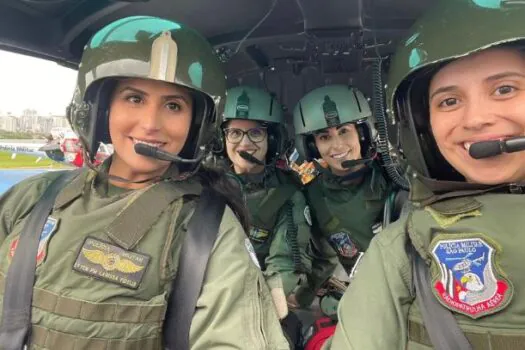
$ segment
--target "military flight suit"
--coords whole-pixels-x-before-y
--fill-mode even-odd
[[[33,298],[31,349],[162,349],[162,326],[173,279],[177,272],[179,256],[189,219],[195,206],[195,190],[201,186],[191,178],[169,188],[176,192],[180,188],[180,196],[163,207],[159,193],[166,190],[159,183],[137,190],[126,190],[109,184],[92,170],[86,170],[61,191],[42,233],[37,259],[36,279]],[[191,349],[227,348],[232,349],[289,349],[288,344],[282,333],[268,288],[252,254],[247,253],[246,237],[232,211],[227,207],[221,222],[219,233],[210,257],[202,290],[192,322],[189,336]],[[22,229],[32,208],[51,181],[57,177],[58,172],[49,172],[23,181],[11,189],[0,198],[0,292],[4,291],[6,274]]]
[[[506,185],[489,191],[487,186],[460,183],[442,194],[440,199],[428,192],[423,182],[417,181],[412,190],[414,207],[398,221],[386,228],[374,238],[367,252],[357,267],[355,277],[342,299],[338,309],[339,323],[331,344],[326,344],[325,349],[388,349],[427,350],[432,348],[414,292],[412,254],[419,254],[430,268],[432,294],[440,304],[450,310],[474,349],[494,349],[515,350],[525,348],[525,300],[521,297],[525,292],[525,280],[523,276],[524,214],[525,198],[524,194],[510,194]],[[480,189],[470,196],[464,196],[464,190],[475,190]]]
[[[319,287],[332,275],[338,260],[349,274],[360,252],[366,251],[373,236],[380,229],[384,204],[389,191],[388,183],[377,165],[372,165],[364,170],[362,181],[349,184],[342,182],[341,178],[326,170],[317,178],[306,187],[307,198],[311,211],[314,229],[312,243],[309,249],[309,253],[312,257],[312,271],[306,282],[302,283],[296,292],[296,298],[300,305],[306,306],[311,304]]]
[[[259,262],[267,277],[267,281],[271,289],[283,287],[285,295],[289,295],[297,285],[301,276],[311,271],[311,261],[306,252],[310,236],[310,228],[305,217],[306,201],[300,189],[293,181],[290,175],[279,169],[275,168],[259,174],[241,175],[230,173],[241,187],[245,201],[250,212],[252,227],[249,234],[250,239],[255,249]]]

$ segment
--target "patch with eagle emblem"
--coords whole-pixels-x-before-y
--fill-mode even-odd
[[[511,300],[513,295],[513,285],[505,275],[498,263],[500,258],[501,250],[498,244],[485,235],[478,233],[469,234],[465,233],[453,234],[447,233],[437,235],[433,240],[430,246],[430,251],[433,259],[432,268],[432,289],[439,302],[448,309],[475,319],[495,313],[505,308]]]
[[[73,269],[78,272],[84,274],[106,281],[121,285],[128,288],[137,289],[141,283],[145,270],[149,263],[150,257],[146,255],[132,252],[100,240],[91,237],[87,237],[81,249],[73,266]]]

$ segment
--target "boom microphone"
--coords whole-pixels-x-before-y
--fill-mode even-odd
[[[350,160],[346,160],[341,163],[341,166],[346,169],[348,169],[358,165],[365,164],[369,162],[371,160],[368,158],[361,158],[363,159]]]
[[[240,151],[239,154],[242,158],[252,163],[263,166],[266,165],[262,161],[256,158],[251,154],[245,151]]]
[[[492,157],[499,155],[503,153],[510,153],[517,152],[525,150],[525,137],[519,136],[520,137],[515,137],[504,140],[494,140],[477,142],[471,145],[469,149],[469,154],[472,158],[477,159],[482,159]]]
[[[135,153],[148,157],[166,161],[182,163],[196,163],[202,161],[202,154],[197,157],[198,158],[192,159],[188,159],[182,158],[175,154],[170,153],[162,150],[160,148],[151,146],[143,143],[137,143],[134,147]]]

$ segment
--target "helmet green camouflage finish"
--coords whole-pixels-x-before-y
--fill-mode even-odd
[[[223,116],[223,128],[228,121],[235,119],[252,120],[260,122],[267,127],[268,137],[268,149],[266,157],[266,162],[270,164],[276,161],[279,155],[283,153],[287,138],[286,133],[283,109],[280,103],[277,101],[275,96],[261,89],[248,86],[238,86],[227,90],[225,106]],[[223,155],[226,155],[224,144],[223,130],[221,130],[220,141]]]
[[[263,90],[258,88],[246,86],[239,86],[227,90],[227,93],[223,117],[224,122],[231,119],[243,119],[254,120],[264,122],[283,124],[284,122],[283,110],[281,105],[274,96]]]
[[[500,0],[440,0],[414,24],[409,37],[398,46],[390,67],[387,95],[395,118],[399,121],[401,146],[409,164],[421,175],[439,180],[462,180],[461,176],[447,163],[438,150],[430,130],[428,110],[428,87],[431,78],[439,68],[451,60],[471,54],[490,47],[525,39],[525,5],[524,1]]]
[[[187,158],[195,158],[203,145],[207,144],[220,123],[217,113],[220,104],[224,102],[226,88],[225,77],[221,64],[215,55],[211,46],[199,33],[177,22],[150,16],[132,16],[115,21],[101,29],[94,35],[85,47],[79,69],[76,89],[67,114],[70,123],[82,142],[91,159],[95,156],[100,142],[109,143],[108,108],[113,88],[117,78],[140,78],[158,80],[183,86],[189,89],[194,99],[194,114],[189,136],[180,155]]]
[[[337,126],[348,123],[355,123],[360,126],[357,130],[360,134],[361,141],[367,141],[370,147],[372,142],[370,119],[372,115],[368,101],[360,90],[346,85],[329,85],[313,90],[300,99],[294,109],[293,114],[294,127],[296,136],[295,142],[295,146],[301,157],[309,161],[319,156],[312,139],[313,132],[327,128]],[[363,151],[368,154],[368,149]]]

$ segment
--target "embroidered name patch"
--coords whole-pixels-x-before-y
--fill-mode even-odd
[[[138,288],[150,259],[147,255],[137,253],[126,250],[114,245],[89,237],[85,241],[78,255],[73,267],[75,271],[106,281],[121,285],[128,288],[134,289]]]
[[[36,259],[36,266],[38,266],[44,261],[47,254],[47,248],[49,240],[56,231],[58,224],[58,219],[53,218],[49,216],[47,219],[40,236]],[[8,257],[9,263],[14,255],[19,241],[19,237],[11,242]]]
[[[343,232],[332,234],[329,238],[330,243],[340,256],[347,258],[351,258],[355,256],[359,252],[356,246],[352,241],[347,233]]]
[[[451,310],[465,315],[473,319],[479,318],[499,311],[506,307],[512,298],[513,290],[512,284],[504,276],[496,261],[499,250],[496,244],[491,244],[482,234],[448,234],[436,236],[431,245],[432,256],[439,267],[439,276],[433,276],[433,292],[441,303]]]
[[[268,238],[270,233],[268,230],[266,230],[252,226],[250,230],[250,237],[253,241],[261,243],[265,242]]]

